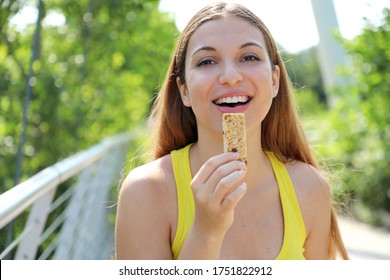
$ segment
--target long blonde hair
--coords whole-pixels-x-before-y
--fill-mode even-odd
[[[192,18],[179,37],[173,57],[169,66],[165,80],[153,106],[150,118],[153,122],[155,136],[154,147],[154,158],[159,158],[170,153],[171,151],[182,148],[189,144],[197,141],[198,135],[195,116],[191,108],[184,106],[182,102],[176,80],[179,76],[181,84],[185,84],[185,60],[188,43],[193,33],[205,22],[229,16],[239,17],[257,27],[263,34],[272,66],[277,64],[280,69],[280,79],[279,92],[273,100],[270,110],[262,123],[261,143],[264,150],[272,151],[279,160],[283,162],[298,160],[312,165],[318,168],[318,165],[312,154],[310,147],[302,129],[293,99],[293,88],[282,59],[272,36],[263,22],[249,10],[241,5],[219,2],[205,7]],[[343,259],[347,259],[348,257],[339,232],[334,208],[332,209],[331,222],[331,230],[329,238],[329,257],[335,259],[338,251]]]

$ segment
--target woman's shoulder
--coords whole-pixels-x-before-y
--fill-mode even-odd
[[[172,184],[174,184],[174,177],[173,173],[171,155],[167,155],[135,168],[128,173],[121,186],[120,192],[120,196],[133,196],[135,195],[139,197],[160,197],[169,195],[172,191]]]
[[[295,189],[303,195],[306,195],[310,197],[320,195],[324,195],[329,193],[329,185],[324,175],[317,168],[310,164],[299,161],[293,161],[285,164]]]
[[[330,188],[328,183],[324,175],[317,168],[310,164],[298,161],[294,161],[286,164],[287,169],[294,187],[296,194],[308,233],[314,228],[319,219],[324,223],[330,213],[332,202]]]
[[[176,194],[170,162],[170,155],[164,157],[135,168],[129,172],[122,184],[119,192],[116,222],[116,244],[117,258],[122,259],[171,259],[170,241],[171,233],[176,217]]]

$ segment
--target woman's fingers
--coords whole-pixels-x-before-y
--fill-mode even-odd
[[[233,209],[235,208],[237,204],[245,194],[247,187],[246,183],[243,183],[236,188],[229,194],[223,199],[221,207],[224,209],[229,209],[227,210]]]
[[[214,204],[219,207],[224,197],[231,192],[231,189],[238,185],[239,181],[243,179],[245,174],[245,164],[236,160],[234,154],[233,157],[224,157],[216,156],[205,163],[194,179],[191,185],[193,192],[199,202]]]
[[[224,176],[219,178],[219,179],[216,183],[214,190],[212,193],[213,199],[222,203],[222,202],[226,196],[227,196],[231,193],[237,188],[244,178],[245,176],[245,171],[242,169],[234,169]]]
[[[246,184],[242,184],[245,177],[245,163],[238,161],[239,154],[235,153],[225,153],[209,159],[200,169],[191,182],[191,186],[195,201],[195,217],[197,226],[204,229],[221,232],[225,232],[230,226],[234,218],[234,208],[245,193],[246,189]]]
[[[218,185],[222,183],[223,185],[228,184],[230,180],[226,177],[232,178],[228,177],[233,173],[239,171],[239,174],[245,174],[245,163],[244,163],[240,161],[231,161],[217,168],[214,172],[209,178],[207,182],[217,187]],[[215,189],[214,188],[213,192],[217,190]]]
[[[237,153],[226,153],[224,154],[218,155],[210,159],[203,165],[195,176],[194,175],[193,181],[196,185],[205,183],[215,171],[217,169],[222,165],[232,161],[235,161],[239,159],[239,154]]]

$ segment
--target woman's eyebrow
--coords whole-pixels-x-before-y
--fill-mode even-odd
[[[203,46],[195,50],[192,54],[193,57],[196,53],[197,53],[201,51],[216,51],[216,49],[210,46]]]
[[[246,47],[255,46],[260,48],[264,50],[265,48],[261,45],[259,43],[253,42],[247,42],[240,46],[241,49]]]
[[[263,46],[258,43],[250,41],[251,42],[244,43],[244,44],[240,46],[240,49],[248,47],[253,46],[257,47],[263,50],[266,49]],[[216,51],[216,49],[210,46],[203,46],[197,49],[192,53],[192,57],[196,55],[198,52],[203,51]]]

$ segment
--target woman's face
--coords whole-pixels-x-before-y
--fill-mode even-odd
[[[196,117],[199,135],[205,130],[221,134],[222,130],[222,113],[245,113],[248,133],[253,128],[258,130],[270,107],[273,99],[277,94],[279,86],[279,67],[272,69],[264,38],[260,30],[239,17],[230,16],[225,18],[209,21],[201,25],[189,40],[185,63],[185,84],[180,84],[179,79],[177,81],[183,102],[185,106],[191,107]]]

